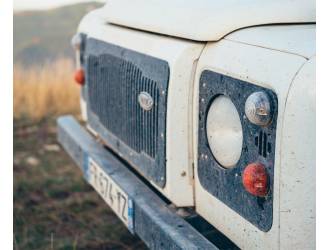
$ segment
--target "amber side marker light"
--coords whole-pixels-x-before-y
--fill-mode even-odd
[[[74,74],[74,79],[76,82],[77,83],[80,85],[84,85],[85,79],[85,73],[83,69],[77,69]]]
[[[244,188],[250,193],[255,196],[263,197],[267,195],[268,189],[268,176],[265,168],[263,164],[259,163],[250,163],[244,170],[242,178]]]

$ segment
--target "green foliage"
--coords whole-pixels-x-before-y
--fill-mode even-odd
[[[94,2],[89,3],[77,4],[45,11],[31,11],[15,13],[14,16],[14,63],[20,63],[26,66],[32,66],[45,63],[45,62],[54,60],[61,57],[68,57],[73,58],[73,52],[70,43],[71,38],[75,32],[81,19],[85,14],[94,9],[102,6],[102,4]]]

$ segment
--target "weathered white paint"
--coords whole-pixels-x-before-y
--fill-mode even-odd
[[[308,216],[313,212],[307,212],[310,206],[302,206],[287,223],[281,212],[283,204],[286,207],[300,205],[309,199],[313,201],[310,197],[315,195],[311,184],[303,189],[311,195],[302,199],[302,190],[287,194],[287,199],[292,201],[285,204],[282,195],[290,191],[289,186],[283,185],[282,178],[284,169],[288,163],[286,158],[281,158],[283,141],[282,143],[283,125],[287,128],[286,106],[286,102],[292,81],[295,79],[297,73],[307,60],[305,57],[273,49],[277,46],[269,46],[271,40],[286,40],[288,44],[296,39],[289,40],[291,36],[285,31],[281,33],[278,29],[274,34],[267,32],[267,37],[261,37],[255,38],[255,45],[250,41],[251,45],[240,40],[240,33],[242,33],[242,39],[250,36],[243,30],[235,33],[235,41],[224,40],[214,43],[209,42],[202,54],[197,67],[194,89],[194,146],[195,166],[197,166],[198,104],[198,84],[201,73],[205,68],[239,79],[272,89],[278,96],[278,120],[275,159],[273,225],[269,232],[262,232],[223,203],[219,201],[202,187],[198,179],[197,168],[195,168],[195,189],[196,211],[243,249],[279,249],[282,245],[284,249],[298,249],[293,247],[299,242],[300,249],[307,249],[302,246],[309,246],[313,244],[313,240],[310,229],[300,216]],[[307,146],[297,142],[289,145],[293,147],[300,147],[299,153],[303,153]],[[298,175],[299,168],[289,168],[293,170],[287,178]],[[297,237],[297,240],[288,240],[282,244],[280,240],[284,237]],[[294,124],[297,134],[301,126]],[[303,119],[314,116],[310,112]],[[305,53],[310,49],[306,47],[301,53]],[[298,109],[299,104],[294,104],[293,109]],[[248,29],[253,33],[257,33],[256,29]],[[314,38],[307,37],[305,38],[315,42]],[[294,178],[292,178],[287,185],[291,185]],[[267,41],[265,46],[261,41]],[[302,174],[306,177],[308,171]],[[305,86],[306,91],[310,86]],[[287,227],[289,222],[292,227]],[[313,132],[313,127],[309,128]],[[304,236],[301,231],[305,232]]]
[[[302,56],[306,58],[310,58],[315,54],[316,48],[315,37],[316,25],[313,24],[309,25],[302,25],[278,25],[255,27],[248,28],[232,33],[225,37],[226,40],[229,40],[253,45],[272,49],[294,54]]]
[[[188,1],[184,0],[134,0],[112,0],[107,2],[104,9],[104,18],[108,21],[112,23],[147,31],[200,41],[214,41],[219,40],[226,35],[238,29],[256,25],[282,23],[298,23],[315,22],[315,0],[251,0],[247,1],[237,0],[192,0]]]
[[[166,174],[167,182],[165,188],[161,189],[153,185],[177,206],[194,206],[193,189],[193,180],[192,157],[189,151],[191,141],[189,137],[191,129],[191,125],[189,111],[191,105],[189,105],[191,87],[193,83],[194,67],[194,61],[197,60],[205,44],[151,34],[112,25],[105,23],[100,10],[97,10],[87,15],[80,24],[79,31],[88,34],[88,36],[149,55],[167,61],[170,68],[170,75],[168,91],[167,124],[166,143],[167,167]]]
[[[80,98],[80,106],[81,114],[83,121],[87,121],[87,106],[86,101],[82,98]]]
[[[282,131],[281,162],[280,187],[280,223],[281,227],[280,236],[280,249],[314,249],[316,240],[315,229],[316,220],[315,215],[315,197],[316,187],[315,171],[316,140],[315,135],[316,131],[315,116],[316,112],[315,105],[315,57],[307,62],[300,71],[292,84],[287,98]]]

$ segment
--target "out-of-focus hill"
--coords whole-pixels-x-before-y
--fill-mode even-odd
[[[73,58],[73,52],[70,43],[72,35],[74,34],[81,19],[86,13],[103,5],[101,3],[91,2],[87,3],[77,4],[44,11],[30,11],[14,13],[14,63],[19,63],[25,66],[33,66],[42,64],[48,61],[52,61],[58,58],[65,57]]]

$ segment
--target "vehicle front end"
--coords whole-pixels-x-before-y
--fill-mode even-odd
[[[129,229],[141,237],[152,249],[205,249],[235,247],[246,249],[310,249],[315,247],[315,20],[313,2],[284,1],[256,7],[256,0],[243,7],[224,0],[217,3],[207,1],[204,13],[199,13],[200,1],[193,1],[185,13],[183,2],[175,3],[142,4],[141,13],[133,13],[135,4],[130,5],[127,1],[111,1],[104,7],[88,14],[82,21],[72,43],[77,53],[75,78],[81,86],[81,109],[89,135],[70,118],[60,118],[59,141],[82,169],[88,182],[96,189]],[[224,244],[206,237],[200,230],[202,223],[212,225]],[[241,21],[231,21],[229,13],[236,8]],[[197,217],[206,222],[195,224],[188,219]],[[254,16],[242,14],[249,8],[254,11]],[[167,15],[157,17],[161,9]],[[184,211],[186,216],[178,215],[178,211]],[[218,16],[216,9],[224,15]],[[283,9],[283,13],[275,13]]]

